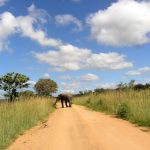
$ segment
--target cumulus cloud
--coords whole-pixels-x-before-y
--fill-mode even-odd
[[[150,67],[144,67],[142,68],[138,68],[140,69],[130,71],[126,73],[126,76],[137,76],[145,74],[150,73]]]
[[[33,86],[37,83],[34,81],[30,80],[26,83],[30,84],[30,87],[35,87]]]
[[[69,90],[70,89],[79,88],[80,87],[80,83],[78,82],[74,82],[70,83],[62,82],[61,85],[62,87]]]
[[[99,79],[99,77],[98,76],[94,74],[89,73],[81,76],[80,75],[80,79],[84,81],[94,81]]]
[[[70,90],[72,89],[68,90],[62,89],[61,88],[60,93],[65,93],[74,94],[75,92],[75,90]]]
[[[0,0],[0,7],[6,4],[7,1],[8,3],[8,0]]]
[[[98,85],[97,88],[110,89],[116,89],[117,88],[117,84],[115,83],[105,83]]]
[[[63,75],[65,76],[59,76],[59,79],[64,80],[70,80],[72,78],[68,75]]]
[[[9,36],[15,33],[19,33],[23,36],[28,37],[33,40],[37,42],[43,46],[50,46],[57,47],[62,44],[61,41],[53,38],[48,38],[45,32],[41,29],[40,24],[42,24],[46,22],[46,20],[44,19],[47,15],[45,11],[40,9],[36,9],[34,5],[31,5],[28,9],[29,14],[26,16],[19,16],[15,17],[12,13],[8,12],[3,12],[5,13],[0,14],[0,50],[2,50],[6,48],[7,44],[7,40]],[[37,26],[39,27],[35,27],[35,25]]]
[[[75,93],[80,87],[81,86],[79,82],[73,82],[69,83],[63,82],[60,84],[60,88],[62,92],[64,92]]]
[[[45,79],[49,79],[50,77],[51,76],[47,73],[45,73],[42,78]]]
[[[60,46],[59,50],[55,51],[53,50],[45,52],[35,52],[33,53],[36,59],[37,58],[41,63],[45,63],[50,65],[52,69],[52,70],[59,71],[64,71],[69,70],[76,71],[82,69],[95,69],[112,70],[116,70],[131,67],[134,65],[132,63],[127,61],[125,56],[115,52],[103,53],[93,53],[91,50],[87,49],[79,48],[72,45],[62,45],[64,46]]]
[[[59,15],[55,16],[55,20],[56,24],[64,26],[67,25],[72,24],[72,23],[76,25],[78,27],[74,29],[78,31],[80,31],[82,30],[82,23],[75,17],[69,14],[65,14],[63,15]]]
[[[43,9],[38,9],[40,8],[37,9],[33,3],[29,8],[28,6],[28,11],[29,15],[33,17],[34,18],[36,18],[42,22],[40,23],[44,23],[43,24],[47,22],[47,21],[50,17],[48,13]]]
[[[2,50],[7,48],[7,43],[6,41],[9,36],[14,33],[15,33],[18,25],[17,26],[17,21],[15,17],[10,13],[8,12],[4,12],[4,13],[0,15],[0,51],[2,51]]]
[[[106,44],[104,45],[119,46],[128,46],[141,45],[150,41],[149,35],[150,31],[150,1],[145,1],[125,0],[120,0],[117,2],[112,4],[111,6],[104,10],[101,10],[95,13],[90,15],[87,19],[87,23],[90,25],[91,31],[91,37],[97,41],[99,43]]]

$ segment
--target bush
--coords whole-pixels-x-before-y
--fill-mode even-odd
[[[100,111],[104,110],[105,104],[104,106],[104,102],[100,99],[98,100],[94,100],[91,107],[95,110],[99,110],[97,111],[102,110]]]
[[[88,98],[86,102],[86,105],[89,106],[91,102],[91,98]]]
[[[120,103],[117,108],[117,110],[116,115],[121,118],[126,119],[127,119],[129,111],[129,109],[127,105],[128,104],[122,103]]]

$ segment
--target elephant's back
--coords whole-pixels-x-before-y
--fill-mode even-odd
[[[68,93],[61,93],[59,96],[64,99],[72,99],[72,94]]]

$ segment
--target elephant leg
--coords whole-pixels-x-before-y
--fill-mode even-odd
[[[71,107],[72,103],[70,98],[68,99],[69,107]]]
[[[61,102],[62,108],[64,108],[64,104],[62,99]]]
[[[71,107],[71,101],[69,99],[68,103],[69,101],[69,107]]]
[[[67,100],[65,100],[65,104],[67,108],[68,107]]]

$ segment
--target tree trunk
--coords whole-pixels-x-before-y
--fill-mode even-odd
[[[10,93],[9,102],[13,102],[13,95],[11,94]]]

